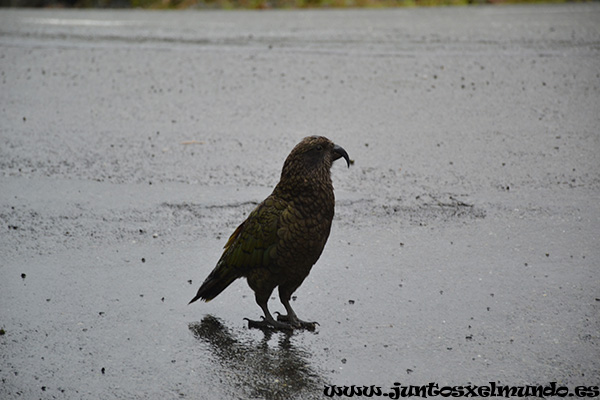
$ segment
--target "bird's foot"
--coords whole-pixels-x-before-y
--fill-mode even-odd
[[[317,321],[309,322],[298,319],[295,315],[292,317],[276,312],[277,316],[277,321],[289,324],[290,325],[295,328],[301,329],[305,329],[311,331],[315,331],[317,325],[319,325]]]
[[[277,321],[273,319],[270,320],[263,317],[262,316],[260,321],[252,320],[247,318],[243,318],[248,322],[248,328],[251,329],[272,330],[289,331],[293,331],[294,327],[289,324]]]

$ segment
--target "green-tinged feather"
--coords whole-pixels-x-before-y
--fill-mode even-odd
[[[272,194],[254,209],[247,218],[233,233],[225,245],[224,252],[216,266],[203,283],[190,303],[199,299],[209,301],[219,294],[236,279],[246,277],[249,285],[255,292],[257,302],[265,314],[264,325],[277,328],[315,326],[299,320],[289,305],[290,296],[302,283],[321,254],[328,238],[334,213],[334,197],[330,174],[331,165],[336,160],[343,157],[349,165],[349,158],[345,150],[323,137],[312,136],[306,138],[295,147],[285,161],[280,180]],[[288,313],[286,323],[275,321],[268,310],[267,302],[272,292],[278,286],[280,298]],[[253,321],[254,325],[261,327],[262,323]]]

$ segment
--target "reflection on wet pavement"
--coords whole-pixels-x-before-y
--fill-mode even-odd
[[[236,388],[236,392],[241,391],[245,397],[268,399],[311,398],[322,398],[325,381],[321,375],[310,365],[311,354],[306,350],[299,348],[291,343],[292,333],[282,333],[264,332],[264,338],[259,341],[254,340],[247,331],[245,338],[243,331],[233,332],[224,326],[219,319],[208,314],[201,322],[192,323],[188,326],[195,337],[208,345],[213,364],[218,364],[221,370],[219,374],[226,383]],[[274,337],[278,339],[275,345],[271,342]]]

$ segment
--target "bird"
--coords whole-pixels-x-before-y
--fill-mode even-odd
[[[313,331],[318,323],[300,320],[290,304],[291,296],[303,282],[320,256],[328,239],[334,215],[335,199],[330,170],[334,161],[344,157],[349,169],[351,163],[347,151],[324,136],[309,136],[301,140],[292,150],[285,160],[279,181],[269,196],[256,207],[231,235],[225,245],[223,253],[213,270],[206,278],[189,304],[200,299],[207,302],[215,298],[238,278],[246,278],[248,285],[254,291],[256,303],[264,311],[260,321],[247,319],[249,329],[285,330],[304,329]],[[269,310],[267,303],[274,289],[278,288],[280,300],[288,314],[278,314],[276,320]]]

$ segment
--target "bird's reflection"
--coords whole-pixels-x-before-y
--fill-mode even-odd
[[[251,339],[243,341],[238,338],[216,317],[208,315],[201,322],[189,324],[189,328],[196,338],[208,344],[210,351],[223,369],[223,376],[247,397],[267,399],[316,398],[322,399],[324,384],[324,380],[309,364],[309,353],[294,346],[290,341],[292,333],[280,333],[264,332],[264,338],[258,342]],[[274,336],[279,338],[276,346],[270,346],[269,342]]]

